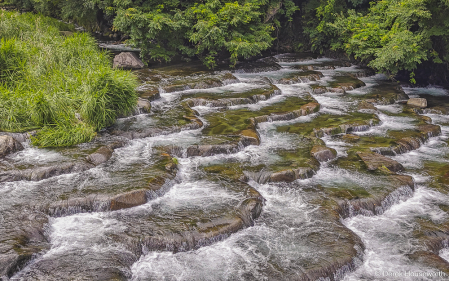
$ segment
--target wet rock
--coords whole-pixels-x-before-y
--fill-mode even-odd
[[[276,95],[281,95],[281,90],[276,86],[270,83],[270,88],[265,91],[261,94],[255,94],[249,97],[224,98],[220,99],[193,98],[187,101],[187,105],[191,107],[199,106],[220,107],[224,107],[236,105],[247,104],[251,104],[270,99],[271,98]]]
[[[161,98],[160,94],[157,88],[153,90],[148,90],[140,94],[140,98],[148,100],[151,102]]]
[[[129,280],[132,274],[130,268],[132,264],[139,258],[128,251],[122,251],[116,250],[108,251],[107,254],[93,250],[89,251],[88,254],[85,250],[75,249],[70,249],[69,252],[55,253],[43,259],[39,259],[29,267],[22,271],[17,276],[17,280],[46,280],[50,281],[65,280],[90,280],[107,281],[111,280],[118,281],[122,281]]]
[[[312,157],[313,157],[320,162],[325,162],[336,158],[337,157],[337,153],[335,149],[329,148],[325,146],[319,146],[317,145],[312,147],[311,153]]]
[[[419,125],[418,127],[418,131],[424,135],[428,137],[433,137],[437,136],[441,134],[441,128],[439,125],[427,124],[425,125]]]
[[[240,83],[240,80],[231,73],[225,73],[221,78],[223,85],[227,85],[236,83]]]
[[[177,164],[173,163],[169,163],[165,165],[165,169],[168,171],[173,171],[177,169],[177,167],[178,169]]]
[[[375,118],[364,121],[351,123],[342,124],[338,126],[318,129],[314,129],[314,133],[313,131],[314,136],[320,138],[326,135],[330,135],[347,134],[353,132],[360,132],[369,130],[371,127],[380,123],[380,121],[377,117]]]
[[[392,174],[394,175],[383,176],[388,180],[388,184],[375,190],[370,191],[368,195],[362,197],[355,195],[350,196],[351,198],[342,200],[341,196],[335,199],[339,204],[340,208],[338,211],[341,217],[345,218],[360,215],[364,215],[369,216],[382,214],[392,206],[400,201],[411,197],[415,188],[412,176]]]
[[[247,61],[240,61],[236,64],[235,69],[231,71],[233,72],[238,73],[254,73],[272,71],[280,70],[282,67],[278,64],[276,59],[272,57],[265,57],[267,58],[263,58],[253,61],[245,60]]]
[[[255,102],[253,99],[249,98],[230,98],[214,100],[211,100],[199,98],[194,98],[196,99],[190,99],[188,102],[189,106],[193,107],[195,106],[199,106],[220,107],[224,107],[243,104],[250,104]]]
[[[241,131],[240,134],[244,140],[241,141],[248,145],[259,145],[260,143],[260,137],[258,133],[255,129],[248,129]]]
[[[229,144],[207,145],[199,145],[189,146],[187,149],[187,157],[195,156],[199,156],[203,157],[215,155],[220,154],[230,154],[238,152],[240,150],[239,146],[236,142],[235,144]],[[175,151],[171,152],[178,156],[182,157],[182,155],[177,155]]]
[[[102,146],[93,153],[87,156],[86,160],[96,166],[106,162],[112,157],[113,149],[107,146]]]
[[[358,111],[364,113],[376,113],[377,111],[377,109],[373,104],[366,101],[361,101],[358,105]]]
[[[383,166],[394,172],[404,171],[404,167],[401,164],[394,160],[377,153],[371,152],[357,152],[357,154],[362,160],[366,165],[368,169],[369,170],[373,171],[378,169]]]
[[[132,69],[140,69],[144,67],[145,66],[144,64],[136,54],[132,52],[122,52],[114,57],[113,63],[113,67],[115,68]]]
[[[342,139],[348,142],[353,142],[353,143],[358,141],[359,139],[360,141],[360,137],[356,135],[350,134],[346,134],[342,136]]]
[[[273,57],[279,62],[300,62],[313,60],[316,56],[312,54],[306,53],[282,53],[284,54],[279,54]],[[310,66],[313,70],[313,66],[305,65],[300,65],[297,67],[302,67],[299,69],[308,69]]]
[[[1,135],[0,138],[0,157],[3,157],[7,155],[8,154],[25,149],[23,147],[17,140],[10,136],[6,135]]]
[[[431,252],[427,251],[417,251],[413,253],[408,255],[409,258],[419,263],[420,264],[433,268],[437,269],[442,272],[443,272],[447,275],[449,275],[449,262],[444,259],[438,255],[438,253]],[[440,275],[441,278],[444,279],[443,275]]]
[[[0,232],[2,236],[0,243],[0,280],[7,280],[25,267],[30,260],[38,253],[49,248],[44,232],[44,225],[48,223],[48,217],[36,211],[24,209],[17,206],[7,210],[2,210],[1,222],[0,227]]]
[[[312,87],[312,92],[315,94],[322,94],[326,92],[327,92],[327,88],[323,86],[315,86],[317,87]]]
[[[147,202],[147,198],[146,194],[147,190],[134,190],[136,191],[132,191],[118,195],[111,199],[110,204],[110,210],[115,211],[113,210],[118,210],[122,209],[129,208],[145,204]]]
[[[0,132],[0,136],[10,136],[14,138],[16,140],[21,143],[26,141],[29,140],[30,136],[34,136],[36,133],[36,131],[29,131],[31,132],[21,133],[16,133],[4,132]]]
[[[432,119],[430,117],[422,115],[419,116],[419,117],[424,123],[428,124],[432,124]]]
[[[275,81],[276,84],[288,84],[303,83],[307,83],[307,82],[320,80],[320,79],[325,76],[320,72],[316,71],[307,71],[302,73],[296,74],[291,77],[283,78],[280,79]]]
[[[165,127],[153,127],[135,130],[122,130],[113,128],[109,131],[111,135],[122,137],[129,139],[138,139],[157,136],[166,135],[187,130],[194,130],[203,127],[203,122],[198,117],[194,116],[183,116],[183,118],[190,121],[189,123],[181,126]]]
[[[121,241],[127,241],[126,243],[137,255],[142,254],[142,249],[146,249],[152,251],[170,251],[174,252],[187,251],[201,247],[206,246],[229,237],[229,235],[247,227],[254,225],[254,221],[260,216],[265,200],[257,191],[249,186],[249,191],[243,200],[239,202],[234,211],[208,219],[200,220],[192,219],[187,227],[183,224],[177,224],[179,228],[174,231],[171,227],[167,228],[163,225],[149,220],[131,221],[127,221],[130,236],[123,235]],[[246,187],[246,184],[236,183]],[[129,217],[132,220],[139,218]]]
[[[139,114],[142,113],[149,113],[151,108],[151,104],[149,100],[141,98],[138,98],[137,107],[137,111]]]
[[[329,87],[325,89],[330,92],[344,94],[346,93],[345,89],[344,89],[340,87]]]
[[[437,136],[441,134],[441,130],[440,126],[431,124],[427,124],[423,125],[418,125],[417,130],[420,134],[417,136],[404,137],[396,141],[395,140],[395,144],[389,147],[382,147],[372,148],[371,150],[384,155],[390,155],[401,154],[417,149],[426,141],[431,137]]]
[[[350,75],[357,78],[360,78],[372,76],[376,74],[374,70],[370,68],[364,68],[358,67],[356,71],[350,72]]]
[[[300,107],[300,109],[285,113],[278,113],[267,115],[259,116],[252,118],[251,117],[251,122],[255,124],[266,122],[281,121],[291,120],[297,118],[301,116],[305,116],[319,111],[320,107],[320,104],[315,102],[310,102]]]
[[[169,79],[158,84],[159,92],[171,93],[172,92],[182,91],[194,89],[206,89],[218,87],[241,82],[231,73],[221,73],[223,74],[210,75],[190,76],[184,77],[180,79]]]
[[[259,198],[253,198],[249,198],[243,201],[238,208],[240,216],[242,220],[247,227],[253,226],[254,224],[254,220],[258,218],[260,215],[262,211],[264,201],[258,199],[262,196],[259,196]]]
[[[414,107],[422,108],[426,108],[427,106],[427,100],[424,98],[411,98],[407,101],[407,105]]]
[[[32,181],[38,181],[52,177],[70,173],[76,173],[85,171],[94,167],[94,165],[87,163],[67,163],[63,164],[45,167],[41,167],[32,169],[20,170],[12,170],[0,172],[0,182],[13,181],[27,180]]]
[[[299,167],[301,168],[293,169],[289,169],[277,172],[271,174],[268,181],[271,182],[290,182],[294,181],[298,179],[305,179],[310,178],[315,174],[316,170],[310,167]]]

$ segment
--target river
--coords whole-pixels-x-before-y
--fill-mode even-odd
[[[69,148],[39,149],[32,147],[26,139],[21,139],[24,149],[0,159],[0,232],[4,238],[0,245],[3,280],[442,280],[449,271],[449,252],[446,248],[449,240],[449,149],[447,145],[449,137],[449,92],[436,87],[405,88],[370,70],[338,60],[314,57],[308,54],[284,54],[239,67],[234,71],[208,71],[193,63],[139,70],[141,98],[151,100],[151,111],[119,119],[115,125],[100,132],[94,142]],[[382,164],[370,170],[358,151],[372,156],[372,151],[382,153]],[[112,152],[104,162],[91,164],[85,158],[106,148]],[[429,105],[424,109],[407,106],[406,99],[424,97]],[[79,168],[61,169],[69,164]]]

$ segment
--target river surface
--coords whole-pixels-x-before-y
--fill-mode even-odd
[[[235,71],[208,71],[193,63],[135,71],[142,83],[138,90],[144,100],[151,100],[151,111],[119,119],[115,125],[102,131],[92,143],[61,149],[36,149],[23,140],[24,149],[0,159],[0,235],[0,263],[4,280],[442,280],[449,279],[449,183],[449,92],[439,88],[405,88],[381,75],[343,61],[313,57],[307,54],[285,54],[240,67]],[[92,165],[85,158],[105,147],[113,151],[106,161]],[[373,151],[384,155],[377,168],[371,169],[359,152],[372,156]],[[427,98],[428,106],[424,109],[407,106],[406,100],[418,97]],[[13,179],[1,176],[30,170],[35,177]],[[80,170],[59,171],[67,163],[84,167]],[[36,173],[49,167],[58,173]]]

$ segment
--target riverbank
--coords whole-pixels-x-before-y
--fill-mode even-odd
[[[99,49],[93,37],[86,33],[75,32],[74,27],[51,18],[36,14],[0,11],[0,131],[17,132],[36,131],[31,138],[33,145],[44,147],[70,146],[92,140],[98,131],[113,124],[118,116],[129,114],[136,107],[137,97],[135,90],[137,83],[135,76],[127,71],[112,69],[110,54]]]

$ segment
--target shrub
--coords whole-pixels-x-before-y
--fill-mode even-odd
[[[73,31],[73,27],[45,16],[28,13],[23,14],[0,11],[0,22],[0,131],[25,131],[39,128],[37,135],[32,138],[32,144],[43,147],[52,146],[65,146],[90,141],[98,130],[111,125],[119,115],[127,114],[132,111],[137,101],[135,89],[137,85],[136,78],[129,71],[111,69],[110,54],[99,50],[93,38],[87,33],[78,33],[68,36],[61,35],[60,30]]]

